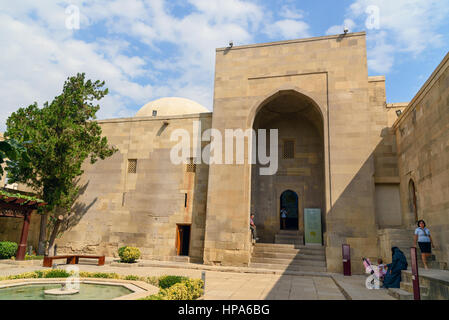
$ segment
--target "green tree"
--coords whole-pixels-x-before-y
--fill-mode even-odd
[[[45,232],[41,232],[40,252],[46,247],[45,253],[50,252],[59,231],[62,222],[68,218],[80,188],[77,184],[77,178],[83,174],[82,165],[86,159],[90,157],[90,163],[94,163],[99,159],[105,159],[118,150],[108,144],[107,138],[101,136],[101,128],[95,120],[100,106],[96,103],[108,93],[108,88],[103,89],[104,82],[87,80],[84,73],[69,78],[64,84],[63,92],[50,103],[46,102],[41,109],[35,103],[26,108],[21,108],[12,114],[7,121],[6,137],[15,139],[19,142],[33,141],[26,145],[27,155],[30,161],[23,161],[20,156],[14,161],[10,161],[7,167],[9,181],[23,183],[32,188],[47,204],[43,209],[45,217],[40,224],[47,226],[47,233],[51,235],[46,239]],[[48,240],[48,246],[44,246],[45,240]]]
[[[6,164],[13,163],[10,161],[16,161],[20,158],[23,161],[29,162],[29,159],[27,155],[26,150],[24,146],[13,139],[9,139],[0,141],[0,179],[4,173],[3,165]]]

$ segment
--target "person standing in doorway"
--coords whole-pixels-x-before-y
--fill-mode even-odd
[[[280,212],[281,213],[282,229],[285,230],[286,228],[286,220],[288,213],[288,211],[284,208],[282,208]]]
[[[424,220],[419,220],[417,223],[418,227],[415,230],[414,243],[414,247],[418,243],[421,253],[422,260],[424,265],[425,269],[428,269],[427,260],[427,256],[428,258],[431,254],[431,248],[434,247],[431,235],[430,236],[430,231],[426,226]]]
[[[254,216],[256,215],[252,214],[250,216],[250,228],[252,235],[252,237],[255,243],[258,240],[260,239],[257,237],[256,226],[254,222]]]

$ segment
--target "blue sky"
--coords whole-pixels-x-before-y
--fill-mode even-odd
[[[65,79],[79,72],[85,72],[89,78],[104,80],[111,93],[101,102],[100,118],[125,117],[133,115],[146,102],[165,96],[189,97],[212,110],[215,47],[225,47],[230,39],[237,45],[318,36],[341,33],[345,24],[352,32],[366,31],[369,75],[386,75],[387,102],[403,102],[411,99],[448,51],[449,35],[449,0],[395,0],[291,1],[228,0],[224,1],[202,0],[175,1],[153,0],[92,0],[88,1],[24,0],[14,1],[0,0],[0,98],[2,102],[2,111],[0,115],[0,131],[5,131],[5,119],[17,108],[27,106],[36,100],[40,106],[60,93]],[[377,17],[378,24],[366,24],[369,17]],[[70,27],[75,25],[79,16],[79,29]]]

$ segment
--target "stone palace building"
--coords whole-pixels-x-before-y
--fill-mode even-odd
[[[342,272],[342,244],[350,244],[353,272],[362,272],[361,257],[383,258],[386,263],[391,261],[391,246],[398,246],[408,255],[417,219],[425,219],[437,246],[434,252],[439,267],[446,268],[449,260],[449,54],[445,57],[410,103],[387,103],[384,76],[368,76],[366,34],[361,32],[339,35],[221,48],[216,50],[213,112],[193,101],[180,98],[164,98],[145,104],[134,117],[98,121],[108,141],[119,149],[111,158],[86,166],[81,182],[82,191],[64,228],[65,232],[57,241],[58,253],[79,252],[117,256],[117,249],[124,245],[139,247],[144,259],[186,261],[214,265]],[[261,163],[249,163],[249,151],[245,151],[244,163],[206,163],[190,156],[182,164],[174,164],[170,159],[171,149],[180,142],[170,138],[175,129],[185,129],[193,142],[197,123],[202,133],[209,129],[216,129],[224,135],[225,129],[278,129],[278,168],[273,175],[260,175]],[[249,227],[250,213],[254,213],[259,240],[253,244]],[[244,140],[244,151],[253,148],[251,137]],[[289,214],[284,222],[280,217],[280,209],[285,207]],[[210,140],[200,143],[204,150]]]

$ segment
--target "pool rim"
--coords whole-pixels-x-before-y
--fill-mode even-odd
[[[127,288],[133,292],[126,295],[107,300],[134,300],[146,297],[153,294],[157,294],[159,292],[159,288],[142,281],[117,279],[97,278],[85,278],[81,277],[77,278],[81,283],[120,286]],[[28,278],[26,279],[13,279],[0,281],[0,289],[26,285],[39,284],[61,284],[66,283],[67,278]],[[103,300],[102,298],[97,300]]]

